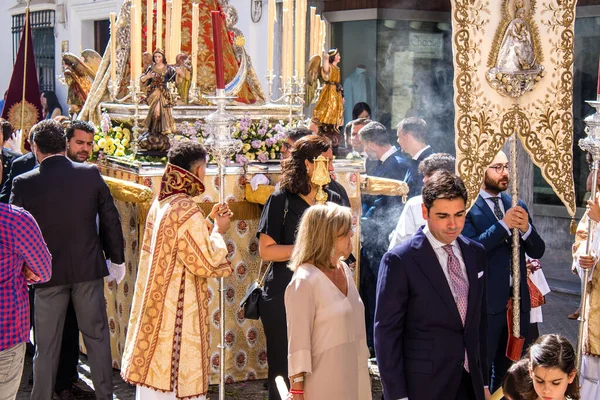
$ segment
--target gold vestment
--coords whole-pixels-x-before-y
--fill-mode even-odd
[[[584,353],[593,356],[600,357],[600,269],[597,264],[591,272],[587,289],[589,294],[587,304],[583,305],[587,310],[587,320],[584,326],[584,337],[583,341],[584,345]],[[586,254],[586,242],[588,234],[588,214],[586,212],[578,224],[575,241],[572,248],[573,258],[573,262],[577,263],[578,256]],[[594,231],[590,247],[590,253],[600,254],[600,225],[593,224]]]
[[[191,198],[204,192],[204,186],[198,178],[189,172],[168,163],[162,179],[160,194],[152,205],[147,218],[126,341],[123,353],[121,374],[124,380],[131,384],[145,386],[161,392],[174,392],[178,400],[207,394],[209,379],[209,340],[208,307],[209,296],[207,278],[223,277],[232,274],[232,268],[226,257],[228,253],[223,237],[217,231],[209,232],[201,208]]]

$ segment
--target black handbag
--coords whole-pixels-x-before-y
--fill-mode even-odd
[[[264,273],[260,279],[253,282],[247,290],[240,304],[243,309],[245,319],[259,320],[259,299],[263,294],[263,290],[264,280],[268,273],[273,262],[269,262],[267,267]],[[261,267],[263,264],[261,261]]]
[[[243,308],[244,318],[247,319],[258,320],[260,316],[259,311],[259,300],[263,293],[263,287],[265,279],[272,266],[272,262],[269,262],[264,274],[260,278],[260,267],[259,270],[259,279],[253,282],[248,288],[240,303],[240,307]],[[289,201],[286,195],[283,219],[282,225],[285,225],[285,221],[288,210]],[[261,260],[261,268],[263,264]]]

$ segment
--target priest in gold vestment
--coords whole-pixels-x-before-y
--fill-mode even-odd
[[[598,265],[600,250],[600,208],[597,203],[589,202],[588,210],[578,225],[575,243],[573,245],[573,270],[578,272],[583,280],[583,268],[590,268],[588,287],[588,295],[586,304],[582,304],[581,312],[587,311],[587,319],[584,326],[582,364],[580,373],[581,399],[600,399],[600,269]],[[586,256],[586,243],[588,235],[588,222],[590,218],[593,222],[592,227],[592,240]]]
[[[162,178],[160,193],[150,209],[146,224],[126,341],[123,353],[121,374],[124,380],[136,386],[136,400],[205,398],[208,388],[209,374],[208,278],[226,277],[233,272],[227,257],[227,249],[222,235],[228,230],[232,213],[226,205],[215,205],[206,220],[200,207],[192,198],[204,192],[203,180],[206,168],[207,151],[200,143],[184,142],[176,145],[169,151],[169,160]]]

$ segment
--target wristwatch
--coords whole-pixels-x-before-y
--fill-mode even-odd
[[[292,378],[292,384],[302,382],[304,381],[304,375],[303,375],[301,376],[300,376]]]

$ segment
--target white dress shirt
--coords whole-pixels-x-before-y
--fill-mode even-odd
[[[390,149],[383,154],[380,159],[381,163],[385,162],[388,158],[394,154],[397,150],[394,146],[391,146]]]
[[[430,148],[432,146],[427,145],[424,147],[416,153],[415,154],[412,158],[413,160],[417,160],[422,153],[426,150]]]
[[[395,229],[390,236],[390,244],[388,250],[390,250],[401,243],[410,238],[416,233],[421,226],[425,225],[425,220],[423,219],[422,208],[423,201],[421,195],[410,198],[405,204]]]

